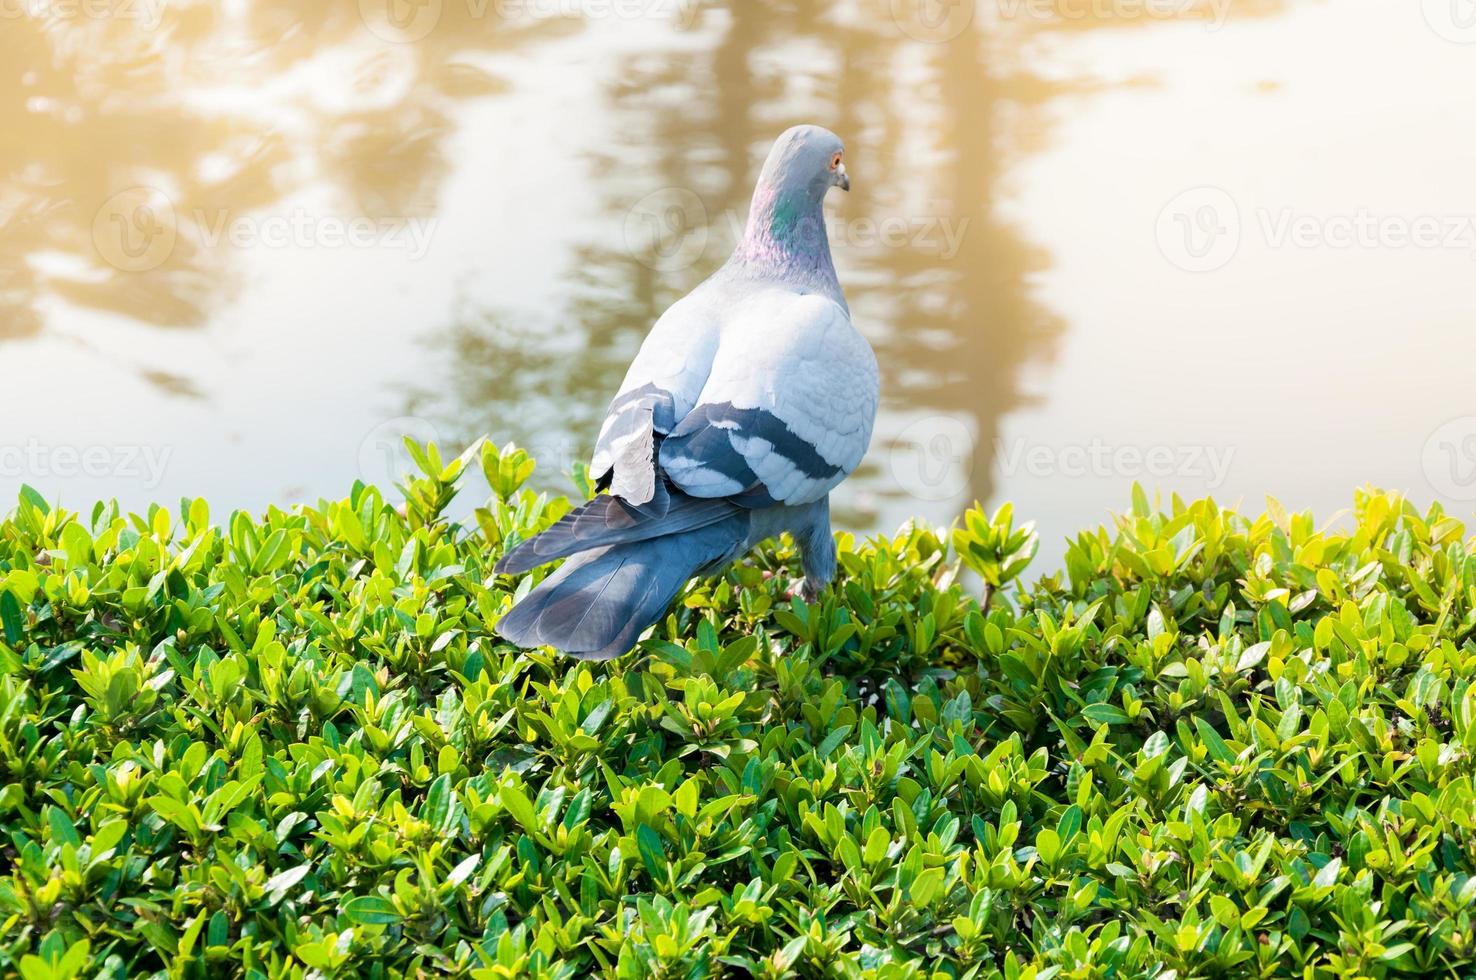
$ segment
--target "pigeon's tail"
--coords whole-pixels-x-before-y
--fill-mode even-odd
[[[518,574],[563,557],[598,548],[670,535],[720,522],[740,512],[740,507],[729,499],[693,497],[668,484],[661,484],[652,501],[641,505],[632,504],[614,494],[600,494],[569,513],[549,528],[505,554],[495,565],[498,574]]]
[[[703,570],[724,565],[739,553],[747,536],[747,515],[739,513],[697,528],[579,552],[536,587],[497,623],[498,634],[521,647],[551,646],[582,659],[609,660],[630,650],[643,630],[658,621],[687,580]]]

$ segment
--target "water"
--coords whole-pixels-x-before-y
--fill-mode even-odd
[[[387,482],[402,463],[391,448],[403,431],[453,447],[484,433],[534,449],[545,486],[568,489],[567,467],[587,454],[602,411],[651,321],[726,258],[769,140],[793,122],[821,122],[845,137],[854,191],[829,199],[835,259],[857,323],[879,352],[885,401],[870,455],[837,499],[840,525],[885,530],[912,516],[945,523],[971,501],[1015,500],[1018,514],[1040,522],[1046,556],[1059,555],[1065,535],[1126,506],[1130,484],[1259,508],[1264,493],[1330,515],[1367,482],[1446,502],[1466,517],[1476,496],[1476,227],[1476,26],[1456,0],[1395,4],[1374,0],[985,0],[916,10],[917,0],[724,4],[674,0],[367,0],[357,3],[33,0],[0,18],[0,170],[0,493],[26,482],[76,508],[112,496],[133,507],[203,494],[219,512],[343,495],[354,478]]]

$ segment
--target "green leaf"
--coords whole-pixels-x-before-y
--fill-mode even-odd
[[[658,883],[665,883],[669,877],[669,864],[659,834],[648,825],[642,824],[637,829],[636,834],[638,849],[644,865],[653,880]]]
[[[1264,660],[1271,647],[1269,640],[1254,645],[1246,649],[1239,658],[1236,667],[1237,672],[1242,672],[1254,668]]]
[[[515,785],[504,785],[500,790],[500,798],[504,808],[528,833],[535,833],[542,829],[533,806],[521,788]]]
[[[480,855],[473,854],[457,864],[446,878],[446,884],[453,887],[460,884],[473,874],[481,861]]]
[[[19,494],[20,500],[34,509],[44,516],[50,515],[51,510],[44,497],[33,488],[24,484],[20,487]]]
[[[378,696],[379,692],[378,684],[371,670],[362,663],[354,663],[351,673],[352,677],[350,691],[350,700],[356,704],[366,704],[366,695]]]
[[[298,885],[311,871],[311,865],[303,864],[285,870],[278,873],[267,880],[263,888],[272,904],[281,901],[286,892]]]
[[[1195,726],[1211,757],[1218,762],[1232,763],[1236,760],[1236,755],[1221,738],[1217,732],[1202,718],[1194,718]]]
[[[52,842],[77,847],[81,846],[82,840],[72,820],[59,807],[53,806],[48,808],[48,825]]]
[[[403,918],[390,899],[377,895],[365,895],[353,898],[344,903],[343,910],[346,917],[357,925],[389,925],[397,923]]]
[[[0,620],[6,641],[11,647],[19,647],[25,639],[25,622],[20,603],[12,592],[8,589],[0,592]]]
[[[940,896],[944,879],[943,868],[927,868],[919,874],[913,882],[909,891],[912,902],[919,907],[927,908]]]
[[[1119,725],[1131,724],[1131,718],[1121,709],[1112,705],[1101,703],[1089,704],[1081,710],[1082,715],[1095,724]]]
[[[437,830],[444,833],[451,828],[454,816],[454,806],[455,797],[450,774],[444,773],[433,780],[427,792],[421,816],[428,823]]]

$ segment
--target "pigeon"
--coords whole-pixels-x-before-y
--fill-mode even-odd
[[[817,599],[836,573],[836,549],[830,525],[829,493],[855,469],[869,446],[879,399],[879,372],[873,349],[853,325],[831,256],[821,203],[830,187],[850,190],[842,141],[825,128],[804,124],[780,135],[761,170],[742,239],[724,266],[657,318],[610,405],[595,446],[590,472],[603,492],[502,556],[494,571],[517,575],[558,559],[568,559],[508,611],[494,627],[503,638],[522,648],[549,646],[580,659],[609,660],[628,652],[693,577],[718,573],[759,543],[788,531],[801,551],[803,598]]]

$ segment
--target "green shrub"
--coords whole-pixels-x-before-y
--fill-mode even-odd
[[[1476,975],[1476,687],[1476,565],[1459,522],[1386,493],[1360,492],[1347,528],[1318,530],[1305,513],[1242,517],[1202,500],[1155,513],[1140,492],[1118,526],[1080,534],[1060,574],[1019,585],[1035,537],[1003,514],[972,512],[952,535],[920,528],[863,544],[842,537],[840,581],[817,605],[789,599],[797,558],[787,542],[763,550],[718,579],[698,582],[634,655],[600,666],[511,649],[488,629],[531,582],[492,574],[498,555],[569,506],[519,489],[532,464],[522,453],[483,448],[479,461],[496,493],[465,527],[440,517],[473,453],[448,463],[428,449],[398,508],[361,485],[346,500],[213,524],[204,500],[126,517],[110,504],[73,516],[26,490],[0,530],[0,972],[32,979],[105,976],[834,977],[992,977],[996,978]]]

